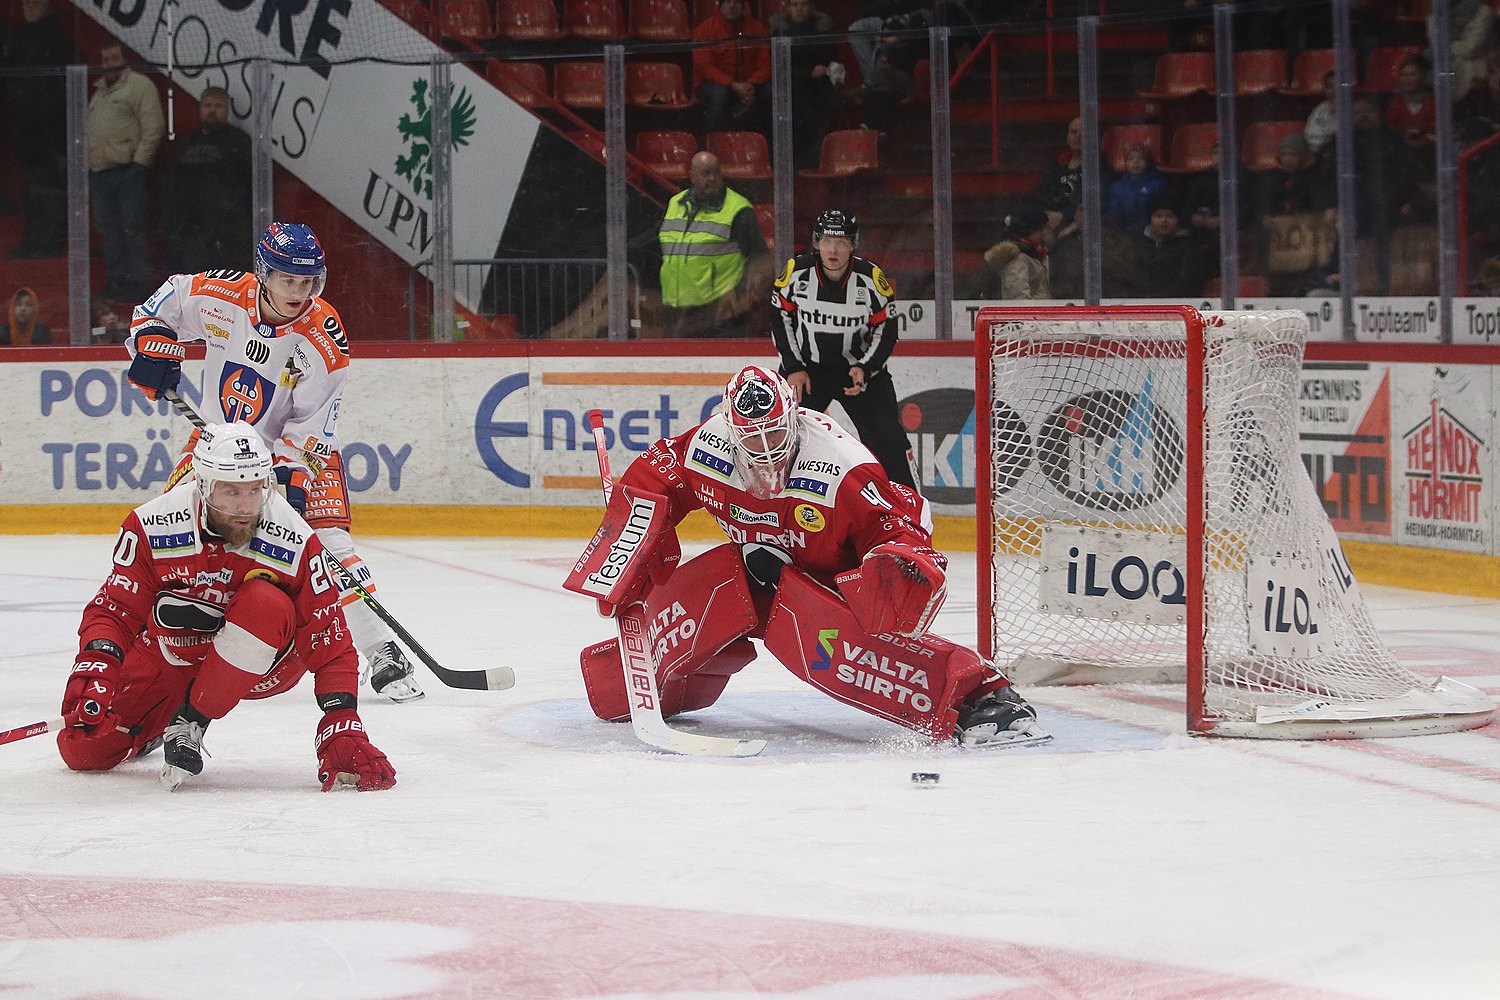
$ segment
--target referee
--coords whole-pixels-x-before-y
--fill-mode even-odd
[[[917,489],[913,473],[910,444],[901,425],[892,377],[885,367],[898,339],[893,286],[875,263],[853,254],[858,241],[858,222],[844,211],[828,210],[817,217],[812,233],[811,250],[789,260],[772,289],[771,326],[783,373],[803,406],[823,412],[837,397],[866,447],[877,457],[890,480]]]

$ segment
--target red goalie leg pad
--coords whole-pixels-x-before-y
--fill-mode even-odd
[[[933,634],[914,639],[866,633],[841,597],[790,567],[784,571],[766,631],[765,647],[796,676],[840,701],[938,740],[952,736],[959,704],[999,674],[974,652]]]
[[[266,676],[289,648],[294,634],[295,612],[291,597],[266,580],[256,579],[244,582],[228,607],[224,623],[202,663],[191,693],[191,705],[211,719],[222,718]]]
[[[682,565],[663,585],[653,590],[644,607],[652,642],[664,717],[709,706],[718,698],[731,675],[755,658],[754,646],[742,639],[760,626],[737,546],[726,543]],[[580,656],[586,691],[596,716],[614,722],[630,717],[617,639],[587,647]]]

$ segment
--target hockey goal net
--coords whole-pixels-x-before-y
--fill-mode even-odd
[[[1421,734],[1472,728],[1487,722],[1495,706],[1483,693],[1448,678],[1429,683],[1408,670],[1384,647],[1297,450],[1296,404],[1307,319],[1298,312],[1200,313],[1189,307],[991,308],[981,310],[976,324],[976,411],[980,638],[983,649],[1019,684],[1186,682],[1188,729],[1234,736],[1320,738]]]

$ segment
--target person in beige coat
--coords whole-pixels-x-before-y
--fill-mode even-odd
[[[90,199],[94,224],[101,237],[105,258],[106,280],[102,296],[118,300],[143,299],[156,288],[149,271],[146,225],[149,172],[166,130],[160,96],[152,81],[126,67],[123,46],[116,40],[105,41],[100,51],[102,74],[88,108]]]
[[[996,276],[999,280],[999,298],[1007,300],[1051,299],[1047,253],[1044,241],[1048,214],[1036,206],[1022,205],[1005,218],[1006,236],[986,251],[984,258],[987,268],[991,273],[986,284],[993,294]]]

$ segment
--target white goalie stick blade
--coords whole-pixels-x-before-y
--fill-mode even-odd
[[[748,740],[681,732],[670,727],[661,713],[659,688],[655,677],[656,667],[641,603],[618,610],[616,618],[620,652],[624,668],[633,731],[643,743],[667,752],[691,755],[725,757],[747,757],[759,754],[767,744],[763,739]]]

